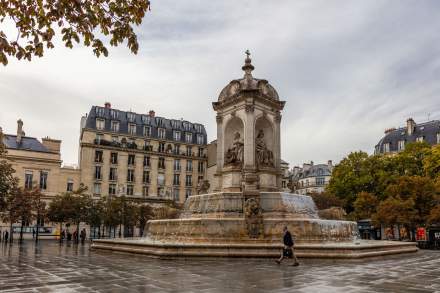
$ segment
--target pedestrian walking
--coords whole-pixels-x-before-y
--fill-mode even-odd
[[[283,229],[284,234],[283,237],[283,241],[284,247],[282,251],[281,256],[276,262],[280,265],[284,258],[289,258],[294,260],[294,262],[292,266],[297,266],[300,264],[299,263],[296,256],[295,255],[293,247],[294,247],[294,241],[292,235],[288,230],[288,229],[286,225]]]
[[[8,242],[9,237],[9,233],[6,229],[4,236],[4,241],[7,242]]]
[[[70,231],[67,231],[67,241],[70,241],[72,238],[72,233],[71,235]]]
[[[65,230],[62,230],[61,235],[60,234],[61,240],[65,241],[64,240],[66,236]]]
[[[83,228],[80,233],[81,243],[84,244],[86,237],[86,232],[85,228]]]
[[[33,240],[35,237],[36,232],[35,229],[32,230],[32,234]]]

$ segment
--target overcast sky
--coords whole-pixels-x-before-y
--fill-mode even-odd
[[[331,159],[337,162],[352,151],[363,150],[372,153],[385,128],[403,126],[409,116],[417,122],[427,121],[429,112],[431,119],[440,119],[440,16],[440,1],[399,0],[295,1],[237,1],[193,1],[152,0],[152,10],[137,31],[140,44],[139,54],[133,55],[124,46],[111,49],[108,58],[96,58],[90,49],[79,46],[71,51],[58,45],[42,58],[27,62],[18,62],[11,59],[8,67],[0,67],[0,125],[6,133],[16,134],[16,119],[23,118],[26,135],[39,138],[48,136],[62,140],[62,158],[65,164],[77,163],[80,118],[94,105],[102,105],[109,100],[114,108],[144,113],[153,108],[157,115],[169,118],[182,118],[206,125],[209,141],[216,138],[215,115],[211,103],[216,100],[221,90],[230,80],[241,77],[245,49],[251,50],[255,77],[267,79],[277,90],[281,99],[287,101],[282,120],[282,158],[293,166],[312,160],[317,164]]]

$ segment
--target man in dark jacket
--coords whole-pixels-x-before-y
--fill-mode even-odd
[[[283,229],[284,234],[283,237],[284,248],[283,248],[280,259],[276,260],[276,262],[280,265],[284,258],[290,258],[294,260],[294,262],[293,266],[297,266],[300,264],[299,263],[295,255],[293,247],[294,246],[294,242],[293,238],[291,234],[288,230],[287,226],[286,225]]]

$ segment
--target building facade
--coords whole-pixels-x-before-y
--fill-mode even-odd
[[[72,191],[79,188],[80,184],[80,172],[78,168],[70,167],[61,167],[62,162],[60,151],[61,141],[47,137],[42,138],[41,142],[34,137],[26,136],[23,130],[23,124],[22,120],[17,120],[17,134],[3,134],[3,143],[7,151],[6,158],[12,165],[15,172],[14,176],[19,179],[19,187],[27,189],[39,188],[43,195],[43,200],[48,201],[56,195],[63,192]]]
[[[406,127],[401,127],[397,129],[393,128],[385,130],[385,135],[378,143],[375,147],[375,154],[390,154],[399,152],[405,149],[405,145],[412,142],[426,142],[431,145],[440,144],[440,120],[434,120],[427,122],[418,124],[411,118],[409,118],[406,123]]]
[[[196,193],[197,185],[199,181],[206,179],[207,155],[207,137],[204,125],[181,120],[168,119],[155,116],[155,112],[151,111],[147,114],[139,114],[111,108],[110,103],[106,103],[104,107],[93,106],[88,114],[81,119],[80,150],[79,160],[81,172],[81,182],[88,186],[95,197],[124,195],[128,197],[148,199],[171,199],[183,203],[187,197]]]
[[[325,188],[329,183],[333,169],[333,165],[330,159],[327,164],[314,164],[313,161],[309,163],[304,163],[302,167],[295,166],[292,171],[291,177],[292,185],[295,193],[304,194],[316,193],[320,193],[324,192]]]

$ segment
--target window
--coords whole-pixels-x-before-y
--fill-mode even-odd
[[[174,188],[173,191],[173,197],[174,201],[179,201],[180,196],[179,195],[179,190],[178,188]]]
[[[165,169],[165,159],[162,157],[160,157],[158,161],[158,168],[161,169]]]
[[[192,147],[191,146],[187,146],[186,151],[186,155],[188,156],[192,156]]]
[[[161,139],[165,139],[166,133],[165,129],[161,128],[158,128],[158,137]]]
[[[109,176],[109,180],[112,181],[116,181],[117,179],[117,168],[110,168]]]
[[[127,181],[130,182],[134,182],[134,170],[132,169],[128,169],[127,172]]]
[[[204,136],[200,134],[197,134],[197,144],[204,144]]]
[[[192,143],[192,133],[188,132],[186,132],[185,135],[185,141],[188,143]]]
[[[118,162],[118,153],[113,153],[112,151],[110,158],[110,163],[113,164],[117,164]]]
[[[96,129],[101,130],[103,130],[105,127],[105,120],[103,119],[97,118],[96,121]]]
[[[186,171],[192,171],[193,169],[192,160],[187,160],[186,169]]]
[[[199,148],[198,151],[198,155],[199,157],[203,157],[204,155],[204,149],[203,148]]]
[[[115,110],[110,110],[110,114],[112,119],[118,119],[119,115],[119,112]]]
[[[40,174],[40,189],[42,190],[46,190],[47,188],[47,184],[48,172],[44,171],[41,171]]]
[[[173,185],[180,185],[180,174],[174,174],[173,181]]]
[[[148,171],[143,171],[143,183],[147,184],[150,183],[150,172]]]
[[[179,127],[180,125],[180,121],[176,120],[171,120],[171,124],[172,128],[181,128]]]
[[[191,130],[191,124],[188,122],[183,122],[183,124],[184,130],[188,131]]]
[[[164,174],[158,174],[157,177],[157,185],[162,186],[165,184],[165,178]]]
[[[174,148],[173,152],[175,155],[179,155],[180,153],[180,145],[176,144],[175,146],[174,144]]]
[[[417,142],[423,142],[424,141],[424,137],[422,136],[418,137],[416,139]]]
[[[202,133],[202,129],[203,129],[202,125],[196,124],[195,126],[196,132],[201,133]]]
[[[203,178],[203,176],[198,176],[198,182],[197,180],[198,184],[202,181],[203,181],[204,176]]]
[[[150,157],[148,156],[144,156],[143,162],[143,166],[146,167],[150,167]]]
[[[390,143],[385,143],[383,149],[384,149],[384,153],[389,153],[390,151]]]
[[[404,150],[405,146],[405,142],[404,140],[400,140],[399,142],[398,140],[398,151],[400,151]]]
[[[160,141],[158,148],[158,152],[165,152],[165,143],[161,142]]]
[[[156,119],[157,126],[158,125],[160,126],[164,124],[164,119],[159,117],[154,118]]]
[[[103,151],[97,150],[95,152],[95,162],[97,162],[102,163]]]
[[[131,122],[134,122],[135,120],[135,113],[127,113],[127,120]]]
[[[316,180],[316,185],[324,185],[325,183],[325,178],[323,177],[317,177]]]
[[[199,173],[203,173],[204,171],[204,163],[203,161],[199,161],[198,164],[198,171]]]
[[[186,198],[187,198],[192,195],[192,193],[191,189],[187,189],[186,188],[185,193]]]
[[[94,194],[101,194],[101,184],[99,183],[95,183],[94,186]]]
[[[73,180],[69,179],[67,182],[67,184],[66,191],[68,192],[72,192],[73,190]]]
[[[101,134],[96,134],[96,139],[95,137],[96,144],[100,144],[103,139],[103,135]]]
[[[306,186],[309,186],[309,180],[307,178],[306,182]]]
[[[116,184],[109,184],[109,195],[115,195],[116,193]]]
[[[143,196],[148,196],[149,192],[149,186],[143,186],[142,188],[142,192]]]
[[[32,189],[33,181],[33,172],[31,171],[25,171],[25,189]]]
[[[437,133],[437,144],[440,144],[440,133]]]
[[[192,175],[186,175],[186,179],[185,184],[187,186],[192,186]]]
[[[135,163],[135,155],[131,155],[133,154],[129,155],[128,156],[128,165],[134,165]]]
[[[95,166],[95,178],[96,180],[100,180],[101,178],[101,166]]]
[[[143,135],[147,137],[150,137],[151,135],[151,127],[149,126],[144,126],[144,128]]]
[[[132,135],[136,135],[136,124],[130,124],[132,123],[128,124],[128,133]]]
[[[97,116],[104,116],[104,108],[96,107],[95,110],[95,114],[96,112]]]
[[[174,170],[176,171],[180,171],[181,169],[180,159],[175,159],[174,162]]]
[[[150,145],[150,141],[149,140],[145,140],[144,142],[144,146],[143,149],[147,151],[152,151],[152,145]]]
[[[150,124],[150,121],[151,119],[149,115],[142,115],[142,119],[141,117],[143,123],[146,124]]]
[[[180,141],[181,139],[181,132],[179,131],[173,131],[173,139],[176,141]]]
[[[130,184],[128,186],[127,184],[126,194],[130,196],[134,195],[133,194],[134,188],[134,186]]]
[[[114,132],[118,132],[119,130],[119,122],[117,121],[112,121],[111,124],[111,130]]]

